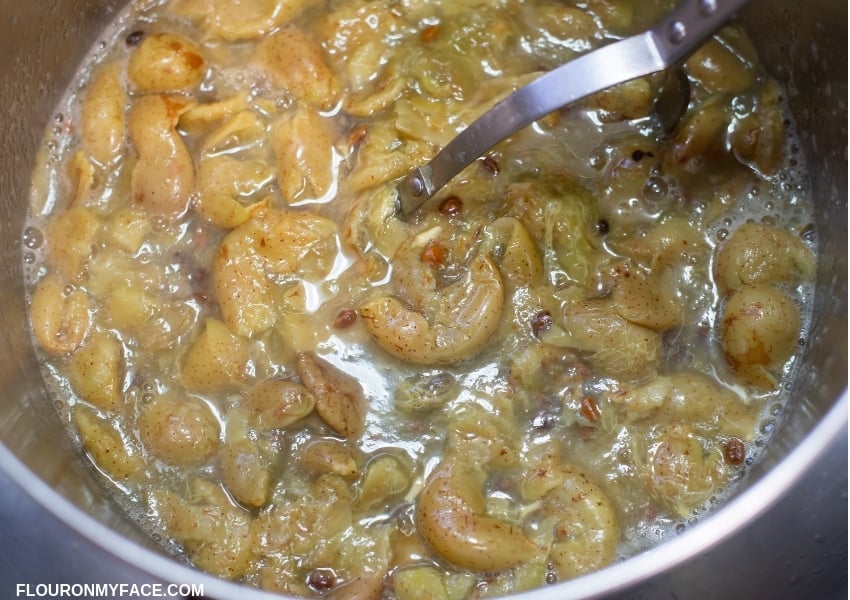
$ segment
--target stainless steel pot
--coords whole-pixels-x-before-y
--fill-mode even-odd
[[[820,255],[814,326],[807,338],[805,363],[794,385],[792,405],[782,420],[764,460],[752,469],[732,500],[704,521],[669,542],[598,573],[529,594],[530,599],[589,597],[618,593],[655,595],[661,590],[646,586],[645,580],[660,573],[710,579],[726,590],[732,578],[755,577],[758,563],[788,548],[765,547],[765,540],[747,538],[746,531],[778,530],[808,537],[842,532],[846,541],[847,331],[847,3],[840,0],[755,0],[744,14],[769,69],[788,86],[791,104],[803,134],[801,144],[811,169]],[[0,96],[4,109],[0,124],[0,262],[0,468],[46,510],[100,548],[135,572],[142,571],[161,581],[204,583],[206,595],[217,598],[269,598],[265,594],[217,580],[190,569],[166,555],[113,506],[82,461],[71,452],[39,375],[26,324],[22,279],[21,229],[27,203],[30,172],[43,129],[51,123],[53,108],[85,53],[124,3],[98,0],[59,0],[49,3],[0,0],[4,17],[0,23]],[[843,482],[843,490],[792,496],[808,499],[805,506],[780,501],[803,475],[814,470],[825,455],[831,458],[825,480]],[[829,532],[807,531],[805,516],[815,509],[829,515]],[[733,563],[751,568],[717,572],[714,568]],[[832,574],[847,587],[846,554],[843,573]],[[695,592],[709,588],[694,580]],[[774,574],[779,578],[790,578],[791,572]],[[3,553],[12,551],[0,545],[0,566]],[[761,530],[750,525],[758,516]],[[792,571],[794,555],[785,562]],[[803,526],[789,525],[796,517]],[[700,597],[715,597],[710,593],[696,593]]]

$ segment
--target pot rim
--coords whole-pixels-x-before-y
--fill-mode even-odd
[[[519,600],[566,600],[572,598],[592,598],[618,591],[669,570],[716,545],[736,533],[765,512],[786,493],[841,436],[847,438],[848,416],[848,393],[846,387],[831,408],[792,451],[748,488],[735,495],[718,510],[678,536],[596,572],[550,587],[544,587],[510,596]],[[169,583],[193,583],[203,585],[206,596],[222,599],[267,600],[287,597],[215,577],[180,562],[176,559],[143,547],[113,530],[85,512],[52,488],[32,471],[4,444],[0,441],[0,467],[35,500],[50,513],[82,536],[134,568]]]

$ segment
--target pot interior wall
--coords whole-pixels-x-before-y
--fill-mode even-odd
[[[2,249],[0,307],[0,326],[3,332],[0,342],[0,383],[3,391],[0,406],[0,436],[4,445],[37,476],[77,506],[121,532],[133,528],[113,510],[89,472],[69,449],[65,433],[54,413],[39,376],[38,366],[33,355],[23,301],[21,235],[28,197],[30,173],[42,134],[51,119],[54,106],[73,75],[76,67],[100,31],[119,7],[119,3],[79,2],[54,3],[49,6],[42,3],[4,2],[2,8],[4,18],[0,35],[0,53],[5,59],[1,68],[3,112],[0,125],[3,152],[0,158],[0,242]]]
[[[811,332],[805,339],[806,353],[793,389],[790,411],[778,433],[771,442],[771,451],[752,473],[754,481],[790,453],[847,388],[847,114],[847,3],[830,0],[817,0],[812,2],[752,2],[742,16],[763,60],[771,72],[785,84],[791,108],[800,131],[803,152],[810,170],[811,190],[817,208],[815,212],[819,260],[813,324]]]
[[[94,0],[74,0],[40,3],[0,0],[3,15],[0,53],[5,59],[0,67],[0,96],[5,110],[0,117],[0,137],[3,149],[0,158],[0,279],[0,390],[0,467],[5,465],[28,490],[67,520],[81,519],[72,525],[83,531],[113,530],[143,546],[154,548],[150,540],[114,509],[87,468],[71,451],[44,389],[29,340],[23,301],[21,231],[27,203],[30,172],[43,129],[51,122],[53,108],[82,58],[123,3]],[[795,385],[793,409],[784,419],[765,460],[751,472],[739,495],[756,486],[775,464],[782,462],[842,398],[846,401],[847,363],[847,53],[847,4],[839,1],[820,0],[809,2],[759,0],[743,14],[770,70],[788,85],[790,102],[802,131],[802,146],[813,174],[812,189],[818,206],[816,223],[821,257],[816,294],[816,323],[806,339],[807,355]],[[171,562],[153,559],[150,569]],[[846,415],[833,412],[828,418],[846,420]],[[722,510],[711,519],[723,519]],[[99,529],[91,519],[106,526]]]

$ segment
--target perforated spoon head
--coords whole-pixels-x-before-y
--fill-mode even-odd
[[[673,132],[685,113],[689,105],[691,92],[689,80],[683,68],[679,67],[665,71],[664,78],[653,106],[654,115],[660,125],[663,136],[668,136]]]

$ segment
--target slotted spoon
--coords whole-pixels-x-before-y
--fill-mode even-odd
[[[747,4],[749,0],[682,0],[669,15],[647,31],[607,45],[583,55],[543,75],[496,104],[460,133],[426,164],[415,168],[402,179],[398,185],[397,214],[403,218],[411,215],[464,168],[508,136],[552,112],[612,86],[665,70],[669,71],[655,105],[655,113],[664,128],[669,130],[681,116],[687,104],[688,86],[680,67],[683,61],[724,24],[738,10]]]

